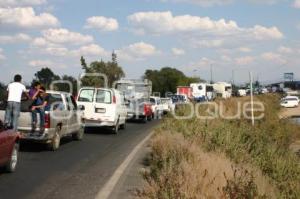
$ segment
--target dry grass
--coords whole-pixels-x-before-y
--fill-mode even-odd
[[[290,144],[299,136],[300,130],[299,126],[291,124],[287,121],[279,119],[277,114],[280,110],[278,103],[279,97],[275,95],[268,95],[255,98],[265,104],[265,118],[256,122],[256,126],[252,127],[250,121],[244,118],[237,120],[225,120],[220,118],[212,120],[201,120],[194,118],[183,120],[179,120],[169,117],[164,120],[152,143],[153,152],[150,163],[150,171],[145,174],[146,186],[138,195],[142,198],[261,198],[265,196],[272,198],[300,198],[300,175],[299,158],[289,150]],[[235,115],[237,99],[231,99],[223,102],[225,108],[224,115]],[[188,111],[185,106],[178,110],[178,115],[186,115]],[[237,98],[243,103],[249,101],[249,98]],[[203,113],[209,107],[201,107],[199,111]]]
[[[223,154],[212,152],[204,152],[200,146],[194,141],[186,139],[180,134],[174,134],[167,132],[159,132],[153,139],[151,145],[153,151],[150,159],[151,165],[150,171],[143,173],[147,183],[143,190],[137,193],[139,198],[194,198],[232,198],[231,196],[236,194],[235,187],[240,188],[239,194],[244,193],[243,198],[260,198],[267,195],[275,199],[275,190],[268,182],[261,173],[252,169],[242,169],[241,165],[234,164]],[[236,178],[240,178],[238,186],[232,186]],[[255,187],[248,186],[251,182]],[[244,183],[245,187],[240,186]],[[250,188],[248,192],[246,188]]]

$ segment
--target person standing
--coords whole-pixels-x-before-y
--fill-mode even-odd
[[[18,121],[20,113],[22,95],[24,92],[29,99],[29,97],[28,93],[26,93],[26,87],[21,83],[22,79],[22,76],[18,74],[14,76],[14,82],[9,84],[7,90],[8,94],[7,105],[5,115],[5,125],[7,128],[11,128],[11,126],[14,131],[17,131],[18,127]]]

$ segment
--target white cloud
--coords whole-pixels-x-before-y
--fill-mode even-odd
[[[240,57],[235,59],[235,63],[238,65],[247,65],[253,63],[255,60],[255,58],[250,56],[246,56],[244,57]]]
[[[250,33],[251,32],[254,34],[255,38],[259,40],[270,39],[282,39],[283,37],[283,33],[280,32],[277,27],[274,27],[268,28],[258,25],[257,25],[252,29],[250,29]]]
[[[105,57],[109,56],[109,52],[108,52],[103,48],[100,46],[96,44],[89,44],[91,45],[83,46],[81,47],[77,50],[72,51],[72,54],[76,56],[82,56],[80,55],[91,56],[96,56]]]
[[[4,49],[0,48],[0,60],[5,60],[6,58],[4,54],[3,55],[3,50]]]
[[[0,35],[0,44],[17,43],[23,42],[27,42],[31,41],[32,38],[28,35],[26,34],[20,33],[18,34],[10,36],[12,35]]]
[[[294,7],[296,8],[300,8],[300,0],[295,0],[293,4]]]
[[[118,29],[119,27],[118,21],[116,19],[112,18],[108,18],[101,16],[94,16],[87,19],[86,22],[85,28],[93,28],[97,29],[101,31],[114,31]]]
[[[152,56],[159,53],[159,52],[156,48],[156,47],[150,44],[142,42],[138,42],[140,43],[135,43],[128,46],[124,47],[119,50],[116,51],[117,55],[118,53],[119,58],[127,60],[141,60],[147,57]]]
[[[292,53],[293,51],[291,48],[283,46],[280,46],[277,50],[279,53],[288,54]]]
[[[202,48],[200,47],[211,48],[216,48],[220,47],[224,45],[224,40],[220,39],[212,39],[208,40],[204,40],[194,41],[193,43],[195,47],[199,47]]]
[[[269,28],[258,25],[251,28],[243,28],[239,27],[235,21],[227,21],[224,19],[217,20],[213,20],[208,17],[203,17],[187,15],[175,16],[169,11],[166,12],[139,12],[133,14],[127,17],[129,22],[133,27],[135,32],[146,34],[146,33],[151,34],[157,35],[168,34],[178,34],[183,35],[189,38],[191,37],[198,38],[203,38],[203,36],[210,37],[233,37],[241,39],[261,40],[278,39],[283,39],[283,34],[279,31],[277,27],[273,27]]]
[[[238,51],[245,53],[248,53],[252,51],[252,49],[247,47],[242,47],[238,48]]]
[[[33,6],[45,4],[48,2],[45,0],[0,0],[0,7],[14,7],[29,6]]]
[[[189,3],[194,4],[205,7],[213,6],[218,5],[222,5],[227,4],[232,2],[234,0],[162,0],[160,1],[167,2],[169,1],[172,2]]]
[[[28,64],[29,66],[34,67],[42,68],[43,67],[58,68],[65,68],[66,66],[65,64],[59,63],[54,62],[50,60],[31,60]]]
[[[198,5],[204,7],[217,6],[229,4],[238,0],[161,0],[162,2],[166,2],[183,3],[188,3]],[[271,5],[281,2],[285,2],[287,0],[246,0],[250,3],[264,4]]]
[[[173,16],[171,12],[167,11],[168,12],[141,12],[135,13],[129,16],[128,17],[129,23],[139,30],[139,32],[149,33],[156,34],[164,34],[182,32],[208,31],[216,33],[222,34],[223,31],[229,32],[238,31],[239,29],[236,23],[233,21],[226,22],[224,19],[218,21],[214,21],[207,17],[202,18],[202,17],[187,15],[177,16]]]
[[[37,15],[32,7],[23,7],[21,8],[0,8],[0,14],[1,12],[0,19],[1,23],[0,24],[0,28],[8,28],[6,27],[15,28],[39,28],[56,27],[60,24],[57,18],[52,15],[48,13],[42,13],[38,15]]]
[[[72,32],[66,29],[50,29],[42,31],[42,34],[47,41],[57,44],[66,44],[66,43],[70,44],[79,45],[93,42],[93,37],[89,35],[83,35],[79,33],[75,32]]]
[[[171,49],[173,55],[178,56],[180,55],[184,55],[185,53],[184,49],[174,48]]]
[[[273,62],[279,64],[285,64],[287,62],[280,54],[271,52],[267,52],[265,53],[264,53],[260,56],[265,60],[271,62]]]

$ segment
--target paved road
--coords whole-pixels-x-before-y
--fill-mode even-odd
[[[159,122],[153,121],[146,124],[136,123],[130,123],[125,131],[120,131],[120,134],[114,135],[104,130],[94,129],[90,131],[85,136],[83,141],[73,141],[69,138],[64,139],[61,148],[55,152],[47,151],[43,145],[35,144],[25,144],[20,154],[19,164],[16,173],[12,174],[0,173],[0,199],[62,199],[66,198],[79,199],[86,198],[84,199],[94,198],[97,193],[117,168],[137,144],[147,136],[150,132]]]

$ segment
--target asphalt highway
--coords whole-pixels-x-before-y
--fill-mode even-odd
[[[118,167],[126,158],[134,148],[137,145],[158,125],[159,121],[151,121],[146,124],[140,123],[128,123],[126,130],[120,130],[118,135],[111,134],[109,131],[102,129],[89,129],[85,135],[83,141],[73,141],[72,138],[67,137],[63,139],[59,150],[54,152],[48,151],[44,145],[33,143],[22,143],[17,171],[11,174],[0,171],[0,199],[90,199],[94,199],[99,190],[103,187]]]

